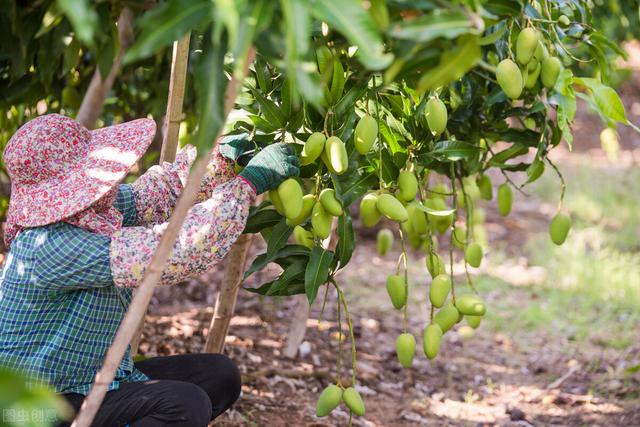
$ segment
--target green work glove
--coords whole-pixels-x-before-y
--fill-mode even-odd
[[[225,136],[220,141],[218,149],[222,156],[235,162],[242,166],[246,166],[253,156],[255,144],[249,140],[248,134],[244,133],[242,134]]]
[[[257,194],[261,194],[271,189],[275,188],[288,177],[299,175],[299,162],[292,147],[284,143],[280,143],[267,146],[254,156],[239,175],[248,181],[254,188]]]

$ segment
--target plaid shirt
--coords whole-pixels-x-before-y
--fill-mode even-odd
[[[132,297],[132,289],[116,287],[113,282],[110,264],[110,237],[89,232],[63,222],[23,230],[13,242],[0,277],[0,365],[27,372],[35,382],[51,384],[57,392],[88,394],[95,376],[102,366],[103,358],[113,339]],[[148,377],[134,367],[128,348],[108,390],[118,389],[120,382],[147,381]],[[129,185],[120,185],[115,207],[123,213],[125,227],[136,225],[136,211],[133,191]]]

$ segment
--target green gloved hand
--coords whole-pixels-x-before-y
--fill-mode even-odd
[[[299,175],[299,162],[292,147],[284,143],[270,145],[263,149],[252,158],[244,169],[239,175],[248,181],[255,189],[257,194],[261,194],[271,189],[275,188],[288,177]]]
[[[219,152],[222,156],[235,162],[242,166],[246,166],[253,156],[255,144],[249,140],[248,134],[244,133],[243,134],[231,135],[226,136],[221,139],[218,148]]]

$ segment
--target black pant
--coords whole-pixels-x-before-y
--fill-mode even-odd
[[[132,427],[178,426],[193,427],[206,426],[212,420],[229,408],[238,398],[241,390],[241,380],[239,372],[234,363],[224,355],[214,354],[186,354],[152,358],[135,363],[136,367],[152,380],[140,382],[121,383],[119,389],[107,392],[100,408],[97,413],[92,426],[124,426],[128,424]],[[70,393],[63,395],[77,411],[86,397],[80,394]]]

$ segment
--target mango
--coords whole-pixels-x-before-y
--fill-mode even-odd
[[[352,387],[348,387],[343,391],[342,399],[347,407],[355,414],[359,416],[364,416],[365,412],[365,408],[364,403],[360,395],[356,389]]]
[[[365,115],[359,120],[354,132],[354,144],[357,151],[361,154],[365,154],[370,150],[378,135],[378,125],[376,120],[371,115]]]
[[[493,197],[493,190],[492,183],[489,176],[483,174],[478,176],[476,180],[476,183],[480,193],[480,197],[485,200],[491,200]]]
[[[386,284],[386,288],[394,308],[398,309],[402,309],[406,303],[407,299],[406,284],[403,277],[399,275],[390,275],[387,279]]]
[[[455,305],[459,312],[465,315],[480,316],[484,315],[486,311],[486,307],[484,303],[481,298],[474,294],[465,294],[457,297]]]
[[[408,220],[408,214],[405,208],[400,201],[390,194],[380,194],[377,198],[376,206],[379,212],[386,217],[391,220],[398,222],[403,222]]]
[[[365,227],[372,227],[376,225],[379,221],[381,217],[381,213],[377,210],[377,195],[373,193],[368,193],[361,199],[360,208],[360,215],[362,222]]]
[[[448,295],[451,290],[452,284],[451,280],[449,276],[445,274],[438,274],[432,281],[429,291],[429,297],[432,305],[438,308],[442,307],[447,299]]]
[[[481,322],[481,316],[466,315],[465,317],[467,321],[468,325],[475,329],[479,327]]]
[[[279,185],[277,189],[277,193],[281,203],[286,218],[292,219],[298,217],[302,211],[303,205],[303,192],[301,187],[297,180],[293,178],[288,178]]]
[[[322,239],[326,239],[331,233],[331,229],[333,218],[330,214],[326,212],[321,203],[315,203],[312,210],[311,219],[311,224],[316,236]]]
[[[401,365],[405,368],[411,367],[413,359],[415,354],[416,346],[416,342],[415,338],[412,334],[408,333],[403,333],[398,336],[396,340],[396,353],[399,361]]]
[[[534,55],[530,61],[527,65],[527,71],[530,73],[536,69],[540,64]]]
[[[541,75],[540,75],[543,85],[548,89],[552,89],[556,83],[563,66],[560,60],[556,57],[548,57],[542,61]]]
[[[425,329],[423,335],[423,349],[425,354],[430,360],[434,359],[437,355],[439,351],[443,332],[439,325],[435,324],[429,324]]]
[[[507,96],[512,99],[516,99],[520,97],[524,86],[523,76],[519,68],[515,62],[510,59],[504,59],[497,65],[496,77],[500,86]]]
[[[552,241],[557,245],[562,245],[565,241],[569,231],[571,227],[571,219],[565,213],[559,213],[554,216],[549,226],[549,233]]]
[[[390,250],[393,245],[394,240],[394,236],[392,231],[385,228],[380,230],[377,234],[377,249],[379,256],[383,256]]]
[[[534,58],[541,64],[543,60],[549,56],[548,51],[546,47],[543,43],[541,39],[537,45],[534,54]]]
[[[317,402],[316,409],[316,416],[321,417],[327,416],[330,413],[339,405],[342,400],[343,396],[343,390],[339,386],[332,384],[325,388],[321,394]]]
[[[300,157],[300,165],[307,165],[312,163],[317,160],[322,153],[324,149],[326,138],[324,134],[320,132],[313,132],[309,137],[305,143]]]
[[[311,194],[306,194],[308,195],[303,196],[302,200],[303,204],[302,209],[300,213],[297,217],[291,219],[287,218],[286,221],[287,225],[294,227],[301,224],[308,218],[311,213],[316,200],[315,196]]]
[[[297,244],[308,247],[309,249],[313,248],[315,244],[312,232],[305,229],[301,225],[296,225],[293,230],[293,234],[294,240]]]
[[[533,57],[540,38],[539,32],[535,28],[529,27],[522,30],[517,37],[516,46],[516,58],[519,63],[523,65],[527,65]]]
[[[466,244],[466,227],[459,225],[454,228],[453,235],[453,242],[454,246],[460,249],[464,248]]]
[[[422,237],[414,233],[412,233],[408,235],[408,238],[410,247],[417,250],[418,249],[422,246],[423,241]],[[405,222],[408,223],[409,221]]]
[[[280,199],[277,189],[271,189],[273,190],[269,190],[268,195],[269,193],[269,198],[271,201],[276,211],[281,215],[285,216],[285,213],[284,208]]]
[[[561,15],[558,19],[558,22],[560,25],[565,27],[570,25],[571,23],[571,22],[570,18],[565,15]]]
[[[507,183],[503,183],[498,189],[498,194],[497,198],[498,208],[499,213],[503,216],[507,216],[511,212],[513,195],[511,187]]]
[[[543,174],[545,170],[545,166],[544,162],[538,159],[535,159],[526,170],[527,176],[528,176],[527,183],[530,183],[535,181]]]
[[[444,334],[453,327],[458,321],[460,314],[452,303],[448,303],[435,314],[433,321],[439,326]]]
[[[428,253],[426,257],[426,266],[429,273],[434,278],[440,274],[446,274],[444,263],[440,256],[435,253]]]
[[[529,73],[525,82],[525,88],[529,89],[533,89],[535,86],[537,82],[540,75],[542,68],[542,64],[538,63],[535,69],[529,72]]]
[[[447,126],[448,116],[447,110],[445,105],[437,96],[429,99],[426,106],[426,118],[428,126],[432,134],[437,136],[443,133]]]
[[[402,225],[409,224],[412,232],[418,235],[422,235],[427,234],[428,226],[425,212],[421,210],[418,206],[419,202],[413,201],[406,206],[406,208],[409,218],[408,222],[402,223]]]
[[[480,265],[483,257],[482,248],[478,243],[472,242],[466,247],[465,254],[465,259],[468,264],[477,269]]]
[[[408,202],[414,200],[416,196],[418,189],[418,182],[413,172],[407,171],[405,170],[400,173],[397,180],[398,186],[398,190],[397,197],[402,201]]]
[[[327,139],[325,143],[325,152],[326,158],[332,169],[336,174],[340,175],[346,172],[348,168],[348,157],[345,145],[338,137],[332,136]]]
[[[329,188],[321,190],[319,197],[319,201],[323,206],[325,210],[330,214],[334,216],[339,216],[343,214],[343,210],[342,203],[337,199],[336,194],[334,189]]]

